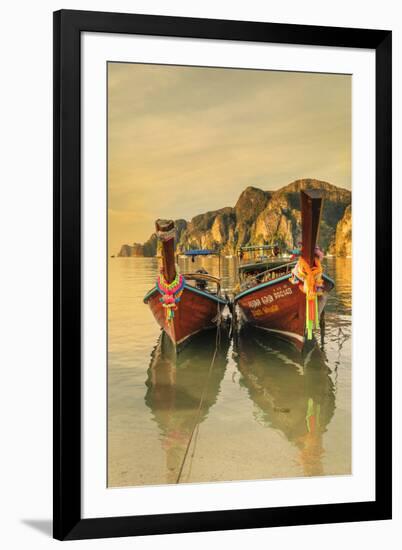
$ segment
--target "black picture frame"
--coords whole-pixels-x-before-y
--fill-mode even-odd
[[[53,533],[55,538],[63,540],[266,527],[390,519],[392,511],[392,496],[391,353],[391,200],[391,140],[392,136],[391,107],[391,31],[190,18],[62,10],[54,13],[54,512]],[[132,34],[177,37],[373,49],[376,57],[376,217],[376,305],[376,376],[375,380],[376,434],[375,452],[376,472],[376,501],[350,503],[166,514],[82,519],[81,510],[81,189],[80,179],[81,165],[81,54],[80,39],[83,32]],[[378,285],[387,289],[387,300],[383,300]]]

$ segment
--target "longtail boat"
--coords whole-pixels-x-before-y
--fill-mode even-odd
[[[174,222],[170,220],[156,220],[156,232],[161,244],[162,267],[155,286],[144,296],[144,303],[148,304],[157,322],[177,348],[192,336],[204,330],[220,328],[223,310],[228,303],[228,299],[221,294],[220,279],[210,275],[204,270],[192,273],[180,274],[175,259],[175,242],[176,232]],[[188,255],[194,256],[203,254],[203,251],[189,251]],[[208,251],[208,255],[214,252]]]
[[[334,286],[334,282],[323,273],[321,263],[323,255],[317,244],[323,201],[320,191],[316,190],[301,191],[302,240],[300,253],[296,261],[282,262],[277,247],[265,247],[273,250],[271,255],[264,254],[261,260],[250,264],[249,258],[245,258],[245,254],[240,254],[239,273],[240,287],[234,298],[234,304],[239,326],[246,323],[268,332],[293,344],[298,350],[302,350],[306,341],[313,339],[313,330],[319,327],[320,319],[327,301],[328,293]]]

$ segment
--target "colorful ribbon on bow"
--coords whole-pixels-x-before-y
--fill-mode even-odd
[[[313,328],[319,328],[318,301],[318,296],[322,294],[323,290],[322,268],[321,263],[318,257],[315,257],[314,264],[312,267],[300,256],[298,261],[295,267],[292,271],[292,277],[289,281],[293,284],[299,284],[299,288],[303,291],[306,296],[306,323],[307,339],[311,340],[313,336]]]
[[[156,286],[161,296],[160,301],[165,309],[167,322],[170,323],[174,317],[174,312],[177,308],[177,304],[180,300],[184,288],[185,280],[183,276],[177,273],[174,280],[170,283],[167,282],[162,272],[161,272],[156,282]]]

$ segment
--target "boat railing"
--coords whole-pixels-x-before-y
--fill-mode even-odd
[[[291,262],[287,262],[278,266],[275,266],[268,269],[256,275],[257,279],[270,272],[281,270],[281,269],[286,268],[286,273],[290,272],[290,268],[292,268],[296,265],[297,261],[293,261]]]
[[[252,258],[248,258],[241,260],[239,260],[238,265],[238,269],[244,269],[248,267],[255,266],[259,266],[277,261],[283,259],[273,256],[265,256],[267,257]]]
[[[290,272],[292,268],[296,265],[297,261],[291,261],[293,262],[288,262],[284,264],[274,266],[264,271],[246,279],[241,286],[242,289],[247,288],[255,284],[259,283],[261,279],[273,272],[280,272],[281,276],[286,275]]]
[[[217,285],[217,293],[219,293],[221,284],[221,282],[219,278],[211,276],[212,275],[201,273],[184,273],[183,276],[186,281],[204,281],[207,283],[212,283]]]

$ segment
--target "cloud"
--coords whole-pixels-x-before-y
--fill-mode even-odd
[[[109,122],[109,202],[112,211],[109,221],[111,247],[117,248],[123,241],[143,241],[153,230],[153,220],[160,216],[189,218],[200,212],[234,204],[240,192],[248,185],[256,185],[266,189],[278,187],[300,177],[318,177],[347,188],[351,187],[351,76],[335,75],[129,64],[109,64],[108,112]]]

